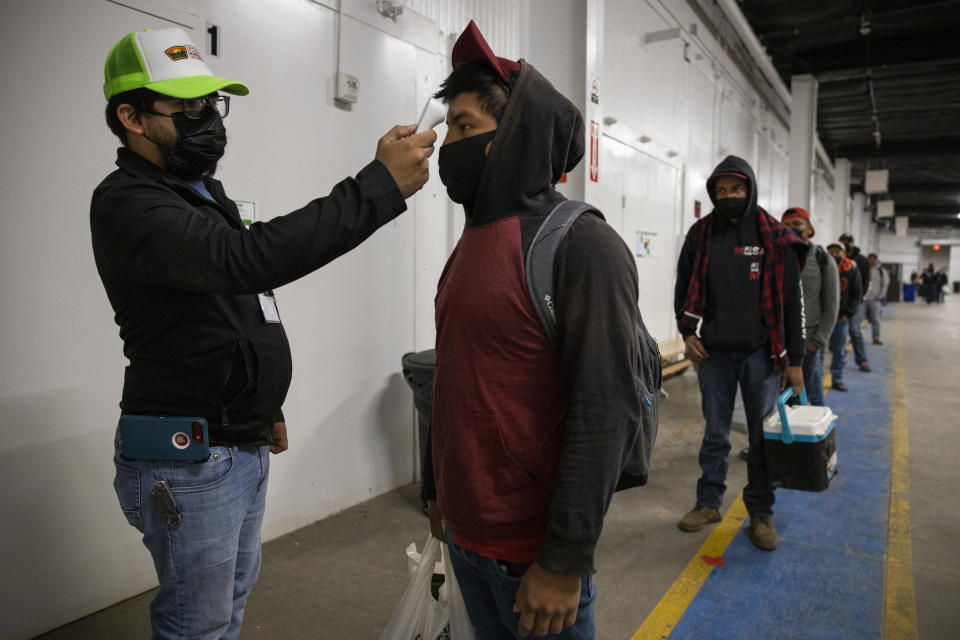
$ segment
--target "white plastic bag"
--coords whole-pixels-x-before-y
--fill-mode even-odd
[[[448,546],[443,543],[442,548],[443,563],[446,569],[444,585],[440,588],[446,591],[446,606],[450,624],[450,640],[475,640],[475,632],[467,611],[449,556]]]
[[[425,544],[422,555],[408,585],[384,630],[380,636],[380,640],[435,640],[443,631],[449,619],[445,608],[432,597],[431,584],[435,563],[441,558],[440,541],[430,536]],[[415,560],[415,545],[410,545],[414,548],[412,554],[409,546],[407,551],[408,561]]]
[[[411,543],[407,548],[406,552],[411,580],[380,637],[380,640],[475,640],[474,630],[470,622],[460,590],[450,563],[446,545],[431,536],[424,545],[423,554],[417,553],[415,544]],[[439,591],[439,602],[433,598],[431,591],[433,573],[445,574],[445,580]]]

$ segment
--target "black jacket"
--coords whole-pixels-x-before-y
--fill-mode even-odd
[[[289,344],[281,323],[266,323],[257,294],[293,281],[354,248],[381,226],[405,210],[405,202],[390,174],[378,160],[336,185],[329,196],[315,200],[296,212],[244,228],[235,204],[227,197],[219,181],[205,177],[204,184],[216,202],[210,201],[187,184],[136,154],[121,147],[117,160],[118,169],[105,178],[93,193],[90,216],[94,257],[124,343],[124,355],[129,359],[120,406],[125,414],[199,416],[209,420],[211,444],[264,444],[271,440],[272,422],[282,417],[281,408],[290,383],[292,367]]]
[[[838,263],[840,294],[840,300],[838,316],[844,316],[849,320],[855,315],[863,298],[862,280],[855,262],[848,258],[843,258]]]
[[[854,246],[848,253],[848,258],[854,262],[858,271],[860,279],[861,290],[865,296],[869,287],[871,276],[871,271],[867,257],[863,255],[858,247]]]
[[[758,193],[754,172],[747,162],[735,156],[729,156],[715,168],[707,183],[707,191],[715,206],[714,182],[719,175],[733,173],[745,176],[749,189],[745,213],[735,225],[725,222],[716,211],[709,214],[716,217],[711,237],[706,282],[706,305],[700,330],[701,338],[707,350],[750,352],[769,344],[768,329],[764,324],[761,308],[761,268],[763,261],[758,251],[762,249],[757,229]],[[800,264],[796,251],[788,251],[784,261],[783,288],[784,341],[791,363],[801,363],[804,351],[803,302],[800,283]],[[695,228],[691,227],[686,236],[679,259],[674,301],[676,317],[680,318],[694,271],[699,245]],[[680,330],[684,340],[696,332],[681,325]]]

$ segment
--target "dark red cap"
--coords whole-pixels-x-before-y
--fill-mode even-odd
[[[811,221],[809,212],[803,208],[797,207],[791,207],[785,211],[781,219],[782,222],[786,222],[789,218],[798,217],[804,219],[809,225],[811,232],[810,237],[813,237],[814,233],[814,229]]]
[[[782,217],[782,221],[786,221],[788,219],[792,217],[800,217],[810,223],[810,216],[809,212],[802,208],[798,207],[793,207],[785,211]]]
[[[495,56],[491,48],[484,38],[475,22],[471,20],[454,45],[451,56],[454,68],[465,62],[472,60],[484,60],[490,63],[504,81],[508,82],[511,74],[520,71],[520,63]]]

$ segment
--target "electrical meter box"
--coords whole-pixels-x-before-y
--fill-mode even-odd
[[[355,76],[343,73],[338,73],[337,92],[337,98],[343,102],[354,103],[358,102],[359,90],[359,79]]]

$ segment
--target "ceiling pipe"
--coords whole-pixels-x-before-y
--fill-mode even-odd
[[[736,31],[768,81],[787,106],[789,108],[792,102],[792,98],[789,90],[781,78],[747,20],[738,6],[736,0],[716,0],[718,4]]]

